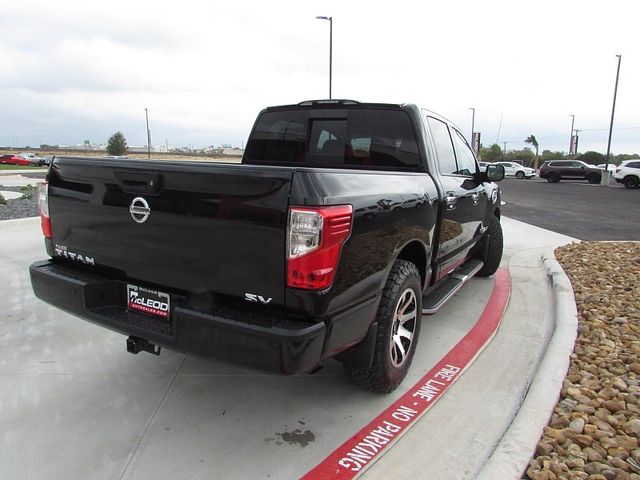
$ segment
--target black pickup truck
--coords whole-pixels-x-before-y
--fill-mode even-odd
[[[307,372],[332,357],[344,363],[347,374],[360,386],[379,392],[393,391],[406,375],[416,348],[422,315],[434,313],[469,277],[493,275],[501,262],[500,190],[493,182],[503,179],[504,168],[492,165],[482,172],[461,132],[444,118],[414,105],[360,103],[348,100],[321,100],[264,109],[257,117],[241,164],[89,158],[56,157],[39,192],[42,226],[49,259],[30,265],[32,286],[37,297],[61,309],[128,336],[127,350],[159,353],[159,346],[277,369],[288,374]]]

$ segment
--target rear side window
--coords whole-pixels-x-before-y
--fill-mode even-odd
[[[631,163],[627,164],[627,167],[634,168],[640,168],[640,162],[629,162]]]
[[[266,112],[261,115],[246,148],[244,163],[287,164],[298,164],[302,166],[347,166],[351,168],[376,168],[413,169],[421,164],[415,134],[408,114],[400,110],[382,109],[352,108],[335,110],[335,118],[331,118],[332,111],[307,109]]]

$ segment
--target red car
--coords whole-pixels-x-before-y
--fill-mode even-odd
[[[21,166],[26,166],[30,165],[29,160],[25,158],[18,155],[12,154],[7,154],[0,156],[0,163],[5,164],[11,164]]]

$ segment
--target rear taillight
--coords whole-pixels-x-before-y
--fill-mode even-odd
[[[51,224],[49,215],[48,198],[48,182],[42,182],[38,184],[38,201],[39,211],[41,219],[41,225],[43,234],[47,238],[51,238],[52,236]]]
[[[326,207],[293,207],[289,209],[289,214],[287,252],[287,283],[288,287],[312,290],[321,290],[329,287],[333,282],[339,259],[342,246],[349,237],[351,230],[353,209],[351,205],[341,205]]]

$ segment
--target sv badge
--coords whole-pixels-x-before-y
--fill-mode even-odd
[[[245,300],[254,303],[260,303],[266,305],[267,305],[272,301],[272,297],[266,298],[260,295],[248,293],[245,293]]]

